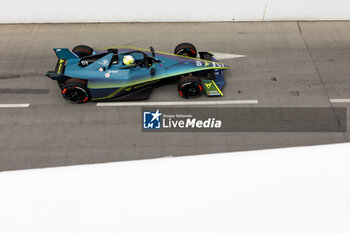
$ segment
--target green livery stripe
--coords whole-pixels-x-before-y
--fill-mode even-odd
[[[160,80],[155,80],[150,82],[144,83],[143,81],[139,86],[138,84],[134,85],[130,85],[125,87],[122,87],[113,92],[107,96],[105,97],[96,98],[92,98],[92,100],[99,100],[108,99],[113,97],[120,92],[124,90],[127,90],[128,92],[132,89],[131,88],[138,89],[147,85],[153,84],[158,82]],[[130,89],[129,91],[128,88],[130,88]]]
[[[90,100],[100,100],[107,99],[111,98],[117,94],[121,91],[125,89],[126,88],[120,88],[118,89],[107,96],[105,97],[97,98],[93,98]]]
[[[213,63],[219,64],[226,65],[226,64],[219,62],[214,62],[207,60],[196,58],[195,58],[184,56],[179,55],[170,53],[163,52],[159,51],[155,51],[155,53],[163,54],[168,55],[180,57],[185,57],[189,59],[201,61]],[[100,48],[96,48],[94,49],[98,51],[100,50],[117,49],[130,49],[144,51],[149,52],[149,50],[140,48],[125,46],[123,47],[110,47]],[[228,68],[229,67],[225,68],[228,69]]]

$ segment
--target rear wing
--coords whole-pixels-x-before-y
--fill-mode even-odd
[[[46,76],[54,80],[57,80],[61,78],[62,77],[64,77],[64,73],[66,62],[66,60],[60,59],[58,59],[55,69],[56,70],[50,71],[49,70],[46,74]]]
[[[65,68],[67,61],[67,60],[76,59],[80,59],[77,55],[67,48],[55,48],[53,49],[56,54],[58,58],[58,60],[54,71],[48,71],[46,75],[48,77],[54,80],[58,80],[62,78],[66,78],[66,76],[64,74]]]
[[[74,53],[67,48],[55,48],[53,49],[59,59],[65,60],[74,59],[78,59],[79,57]]]

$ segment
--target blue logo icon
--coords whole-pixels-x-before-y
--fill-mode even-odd
[[[161,117],[162,113],[159,112],[159,108],[156,112],[143,112],[143,128],[146,129],[160,129],[161,127]]]

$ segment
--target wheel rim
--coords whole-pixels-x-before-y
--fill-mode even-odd
[[[88,93],[83,88],[76,86],[71,86],[73,87],[68,87],[64,89],[63,88],[62,94],[65,99],[70,102],[75,103],[85,103],[88,99]]]
[[[182,85],[180,91],[180,95],[186,98],[196,98],[200,96],[202,91],[202,88],[200,84],[196,83],[186,83]]]

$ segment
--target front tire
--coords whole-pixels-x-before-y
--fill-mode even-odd
[[[193,44],[189,43],[182,43],[178,45],[177,45],[174,51],[174,54],[184,56],[195,58],[197,57],[197,50],[195,46]]]
[[[62,89],[62,95],[64,99],[71,103],[78,104],[86,103],[90,98],[89,92],[87,88],[86,81],[81,79],[75,79],[71,78],[73,79],[69,79],[63,84]]]
[[[191,99],[200,97],[201,94],[203,89],[201,82],[201,81],[198,77],[192,76],[187,76],[180,79],[179,80],[177,85],[178,87],[178,92],[180,96],[187,99]]]

